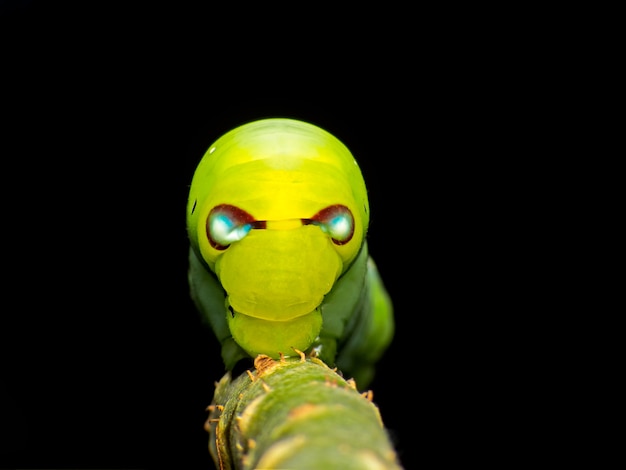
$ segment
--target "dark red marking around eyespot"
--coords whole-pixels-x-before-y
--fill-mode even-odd
[[[212,209],[209,214],[206,221],[205,228],[209,243],[215,250],[224,250],[230,245],[222,245],[216,242],[212,237],[210,231],[210,224],[212,216],[219,215],[224,215],[233,222],[233,226],[239,226],[247,224],[251,224],[255,228],[264,228],[265,222],[255,221],[254,217],[244,210],[232,205],[226,204],[219,204]]]
[[[349,208],[343,205],[336,204],[327,207],[321,210],[309,219],[311,223],[326,224],[334,218],[338,216],[345,215],[349,216],[351,223],[351,231],[344,239],[340,240],[331,237],[332,241],[337,245],[343,245],[349,242],[352,238],[354,234],[354,218]],[[303,223],[308,223],[304,219]]]

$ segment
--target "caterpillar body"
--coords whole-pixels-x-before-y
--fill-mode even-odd
[[[239,360],[265,354],[276,359],[296,354],[295,350],[313,353],[355,380],[360,389],[373,379],[375,365],[389,345],[394,333],[393,305],[368,249],[366,237],[370,219],[368,196],[361,170],[348,148],[332,134],[313,124],[294,119],[270,118],[247,123],[222,135],[209,147],[196,168],[190,186],[187,209],[187,231],[190,243],[188,278],[192,300],[220,342],[225,367],[230,371]]]

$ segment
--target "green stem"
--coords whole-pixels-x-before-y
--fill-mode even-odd
[[[401,469],[397,456],[381,418],[379,410],[372,400],[372,392],[358,393],[353,380],[346,380],[318,358],[293,357],[276,361],[261,354],[255,361],[255,369],[233,380],[228,372],[217,384],[206,427],[210,434],[209,449],[217,467],[223,470],[272,469],[324,469],[328,468],[381,470],[386,469]]]

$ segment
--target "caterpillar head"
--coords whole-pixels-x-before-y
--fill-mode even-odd
[[[276,357],[281,353],[289,354],[294,347],[305,351],[319,333],[322,322],[319,306],[336,281],[356,257],[365,239],[369,221],[369,209],[366,188],[357,162],[342,142],[321,128],[301,121],[277,118],[255,121],[231,130],[211,145],[195,171],[190,188],[187,212],[187,228],[191,245],[198,255],[217,276],[227,295],[225,310],[233,339],[252,356],[261,353]]]

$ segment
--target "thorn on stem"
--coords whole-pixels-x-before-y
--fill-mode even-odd
[[[294,350],[298,355],[299,353],[300,358],[300,362],[305,362],[306,358],[306,357],[305,353],[301,351],[294,347],[291,348]]]
[[[269,356],[262,354],[258,354],[254,361],[254,366],[257,372],[257,378],[260,377],[269,369],[274,365],[276,361]]]

